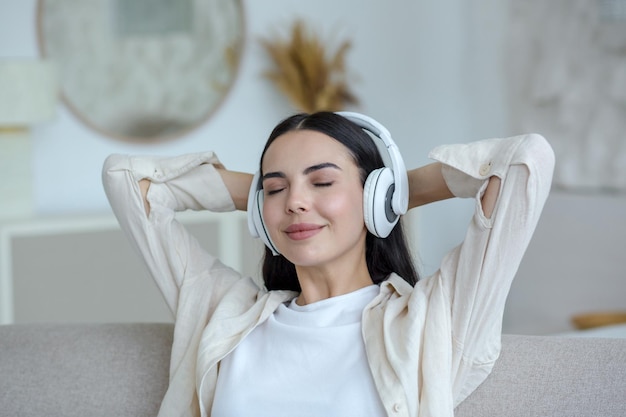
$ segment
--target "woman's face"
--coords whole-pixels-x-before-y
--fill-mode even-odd
[[[308,130],[289,131],[275,139],[267,150],[262,161],[264,202],[263,211],[264,221],[274,243],[282,255],[297,266],[323,266],[352,257],[356,260],[364,259],[366,230],[363,217],[363,189],[358,168],[348,149],[338,141],[320,132]]]

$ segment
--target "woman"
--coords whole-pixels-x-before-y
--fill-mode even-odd
[[[278,256],[266,253],[264,268],[265,289],[208,255],[174,218],[174,211],[188,209],[222,211],[247,208],[252,175],[225,170],[212,152],[169,158],[110,156],[105,163],[103,178],[107,195],[123,229],[139,249],[176,318],[169,384],[159,415],[263,416],[268,415],[453,416],[453,409],[486,378],[499,354],[502,315],[508,290],[534,229],[549,190],[554,162],[553,152],[542,136],[530,135],[438,147],[429,155],[438,162],[408,171],[409,209],[454,196],[476,199],[476,210],[463,243],[449,252],[434,275],[417,282],[398,223],[387,238],[374,238],[365,226],[363,207],[364,177],[383,163],[363,131],[346,118],[329,112],[289,117],[273,130],[260,162],[263,220]]]

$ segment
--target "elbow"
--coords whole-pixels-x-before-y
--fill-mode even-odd
[[[129,156],[118,154],[112,154],[107,157],[103,163],[101,175],[102,183],[108,198],[111,191],[119,187],[119,183],[124,176],[119,174],[124,171],[128,171],[128,166]]]
[[[104,160],[102,168],[102,172],[103,182],[106,183],[105,179],[111,176],[113,172],[122,170],[127,168],[128,164],[128,156],[119,154],[111,154]]]
[[[551,176],[555,165],[555,154],[553,149],[548,140],[544,136],[534,133],[526,136],[525,140],[527,144],[525,147],[525,151],[529,159],[535,161],[535,164],[544,171]]]
[[[535,187],[540,194],[543,195],[542,199],[545,199],[550,190],[555,166],[555,154],[552,147],[546,138],[539,134],[528,134],[525,139],[525,146],[523,146],[523,154],[521,156],[530,172],[530,181],[535,184]]]
[[[125,155],[119,154],[111,154],[104,160],[102,169],[103,175],[109,172],[113,171],[118,170],[123,166],[127,165],[126,162],[129,158]]]

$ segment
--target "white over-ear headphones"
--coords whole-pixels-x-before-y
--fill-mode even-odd
[[[406,213],[408,206],[408,179],[405,165],[396,145],[387,129],[375,120],[362,114],[353,112],[336,112],[369,133],[377,147],[385,164],[385,167],[374,170],[368,176],[364,185],[364,196],[363,207],[365,224],[368,230],[377,237],[384,238],[388,236],[398,221],[401,215]],[[274,255],[279,255],[278,251],[271,239],[262,217],[264,196],[262,188],[262,179],[257,171],[252,181],[248,198],[248,225],[250,233],[253,237],[259,237],[271,250]]]

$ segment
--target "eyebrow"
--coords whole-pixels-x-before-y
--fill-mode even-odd
[[[307,175],[313,172],[323,169],[327,168],[331,168],[341,170],[341,168],[335,164],[330,162],[326,162],[307,167],[303,172],[304,175]],[[262,180],[273,178],[285,178],[285,174],[279,170],[274,172],[269,172],[263,175]]]

